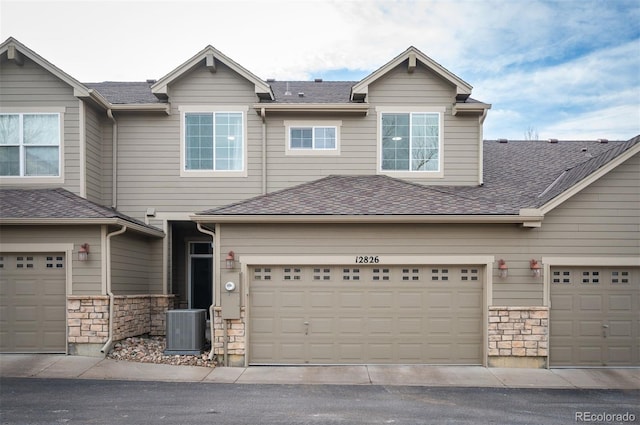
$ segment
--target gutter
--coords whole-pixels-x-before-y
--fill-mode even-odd
[[[131,230],[150,236],[163,238],[166,234],[161,230],[148,227],[143,225],[117,218],[61,218],[57,219],[53,218],[0,218],[0,225],[106,225],[115,225],[124,226]]]
[[[106,284],[107,286],[106,291],[110,301],[109,308],[109,323],[108,334],[109,336],[107,341],[101,349],[101,353],[106,354],[109,352],[113,344],[114,309],[114,295],[112,291],[111,262],[111,237],[125,233],[128,227],[123,225],[120,229],[106,235]]]

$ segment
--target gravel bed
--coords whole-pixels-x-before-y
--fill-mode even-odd
[[[210,350],[210,345],[205,346],[205,349],[201,355],[164,355],[164,350],[166,346],[166,338],[157,336],[147,337],[132,337],[116,342],[111,350],[106,357],[110,359],[146,363],[195,366],[208,367],[212,368],[216,366],[215,360],[209,360],[208,357]]]

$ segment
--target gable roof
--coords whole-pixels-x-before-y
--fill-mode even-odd
[[[163,237],[164,233],[156,228],[121,213],[116,210],[102,206],[72,193],[64,189],[58,188],[56,189],[0,189],[0,224],[70,224],[74,225],[83,224],[123,224],[139,232],[158,237]]]
[[[281,221],[286,222],[357,221],[465,222],[516,222],[535,227],[550,208],[543,209],[551,200],[558,199],[599,172],[606,172],[606,167],[612,167],[640,151],[640,136],[625,142],[600,143],[593,141],[583,141],[551,143],[532,141],[501,143],[494,141],[484,141],[485,181],[484,186],[427,186],[381,175],[331,176],[226,206],[205,211],[192,217],[195,221]]]
[[[472,86],[454,74],[449,71],[416,48],[411,45],[409,48],[374,72],[369,75],[353,86],[351,96],[351,100],[363,100],[368,93],[368,86],[405,61],[408,61],[408,69],[410,73],[416,65],[418,61],[435,73],[456,87],[456,100],[465,100],[471,94]]]
[[[237,73],[255,85],[255,93],[261,98],[273,99],[273,94],[269,85],[252,73],[216,49],[210,45],[192,57],[156,82],[150,87],[153,94],[162,99],[166,99],[168,94],[167,87],[174,81],[180,78],[195,67],[204,62],[211,71],[215,73],[216,61],[220,61]]]
[[[90,90],[83,84],[45,59],[32,50],[28,48],[13,37],[10,37],[0,45],[0,56],[6,54],[9,56],[13,56],[15,61],[19,64],[22,60],[20,55],[23,55],[55,76],[70,86],[74,89],[74,95],[78,97],[90,97]]]

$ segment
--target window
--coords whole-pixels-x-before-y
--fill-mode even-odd
[[[317,150],[324,149],[336,149],[336,127],[290,127],[290,149],[313,149]]]
[[[284,124],[286,128],[286,146],[285,153],[288,155],[339,155],[340,145],[340,131],[341,121],[285,121]]]
[[[380,115],[380,171],[385,172],[410,172],[441,173],[441,163],[442,159],[441,150],[442,131],[441,126],[442,112],[425,112],[383,111]]]
[[[1,113],[0,118],[0,176],[55,177],[60,176],[60,142],[61,138],[60,113]]]
[[[237,172],[245,172],[245,112],[229,111],[209,111],[205,110],[186,110],[183,115],[183,170],[188,175],[200,175],[204,172]]]

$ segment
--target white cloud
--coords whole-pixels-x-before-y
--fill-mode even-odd
[[[606,108],[581,114],[576,115],[540,129],[539,133],[542,139],[552,138],[565,139],[581,139],[594,140],[600,138],[627,140],[640,134],[640,110],[637,103]]]

